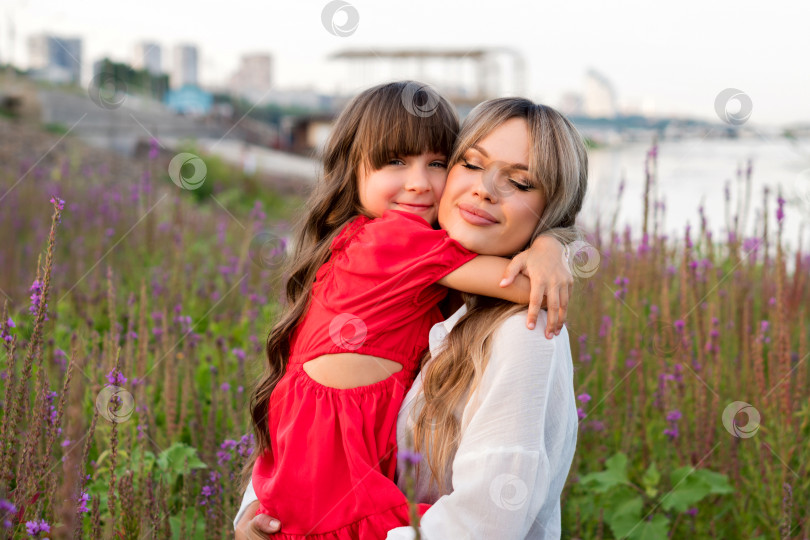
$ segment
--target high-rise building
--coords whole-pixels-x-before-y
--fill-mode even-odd
[[[272,84],[272,58],[270,54],[256,53],[241,56],[239,69],[231,76],[229,86],[232,93],[254,103],[266,103]]]
[[[172,88],[180,88],[187,85],[198,86],[198,50],[196,46],[192,45],[177,45],[174,50],[174,56],[170,84]]]
[[[592,69],[586,72],[584,99],[584,111],[588,116],[595,117],[613,117],[617,114],[616,94],[612,84],[604,75]]]
[[[28,41],[29,55],[29,62],[32,76],[52,82],[61,83],[70,83],[81,84],[81,70],[82,42],[81,38],[66,38],[45,34],[30,36]]]
[[[561,97],[558,105],[560,112],[566,115],[579,116],[583,114],[583,98],[581,94],[569,91],[564,93]]]
[[[151,75],[158,75],[162,73],[161,58],[162,52],[159,44],[145,41],[135,44],[132,66],[136,69],[147,69]]]

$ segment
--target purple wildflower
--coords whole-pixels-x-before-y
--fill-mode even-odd
[[[670,438],[670,440],[673,440],[679,436],[679,432],[677,424],[678,420],[682,419],[682,413],[676,409],[668,413],[666,418],[669,423],[669,427],[664,430],[664,434]]]
[[[10,332],[10,328],[15,328],[16,326],[13,320],[9,317],[4,325],[0,325],[0,340],[4,341],[7,343],[11,343],[12,339],[12,336]]]
[[[231,452],[221,450],[216,452],[217,459],[218,465],[222,465],[231,460],[232,456]]]
[[[158,145],[158,140],[154,137],[150,139],[149,144],[150,146],[148,156],[148,160],[153,160],[157,158],[159,154]]]
[[[781,224],[784,219],[784,209],[785,199],[780,195],[777,199],[777,209],[776,213],[777,221]]]
[[[56,349],[54,352],[54,360],[60,367],[63,371],[66,369],[67,357],[64,351],[60,349]]]
[[[612,318],[608,315],[604,315],[602,318],[602,323],[600,327],[599,334],[599,338],[605,338],[610,329],[612,324]]]
[[[38,521],[35,520],[31,521],[26,521],[26,529],[29,536],[35,536],[42,532],[50,532],[50,525],[44,520]]]
[[[61,211],[64,209],[65,201],[57,197],[53,196],[50,200],[51,203],[56,205],[59,211]]]
[[[590,422],[589,422],[587,426],[587,428],[597,432],[601,432],[605,430],[605,426],[603,422],[598,420],[594,420]]]
[[[408,465],[413,465],[417,464],[421,461],[422,457],[420,453],[415,451],[410,451],[407,449],[403,449],[398,452],[398,459],[402,461]]]
[[[769,321],[765,320],[762,320],[760,326],[761,333],[764,334],[768,332],[770,326]]]
[[[79,503],[78,511],[81,513],[85,513],[89,512],[87,505],[90,499],[89,493],[83,491],[80,496]]]
[[[37,315],[42,299],[43,286],[44,284],[37,279],[35,279],[31,286],[29,290],[32,293],[30,297],[31,301],[31,305],[29,308],[29,312],[33,315]],[[46,310],[44,320],[48,322],[47,309],[48,306],[46,302],[45,307]]]
[[[614,296],[619,299],[621,299],[625,297],[627,293],[627,286],[629,282],[629,279],[625,277],[619,276],[614,280],[614,284],[620,287],[614,292]]]
[[[207,506],[207,512],[209,516],[215,511],[219,504],[219,498],[221,487],[219,481],[222,475],[217,471],[211,471],[209,474],[209,484],[204,485],[201,491],[201,499],[199,503],[202,506]]]
[[[119,371],[112,369],[107,375],[107,380],[110,385],[123,386],[123,384],[127,382],[127,378]]]

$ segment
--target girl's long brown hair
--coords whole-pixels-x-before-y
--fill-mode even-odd
[[[271,447],[268,422],[270,396],[287,368],[292,332],[308,309],[312,287],[318,270],[329,259],[331,242],[345,225],[358,215],[368,215],[361,205],[358,187],[358,171],[361,166],[369,170],[379,170],[393,157],[435,152],[449,156],[459,129],[458,117],[449,102],[426,85],[413,81],[401,81],[374,86],[357,95],[339,115],[323,151],[323,173],[306,205],[307,210],[298,224],[291,255],[286,262],[283,274],[289,276],[286,282],[286,304],[278,320],[270,331],[266,341],[267,364],[259,381],[251,392],[249,405],[256,442],[254,451],[242,470],[242,491],[247,487],[256,458]]]
[[[479,385],[489,358],[493,334],[509,316],[525,310],[524,306],[493,298],[464,294],[468,311],[459,319],[430,365],[423,370],[423,388],[412,411],[414,417],[413,448],[427,456],[419,464],[427,463],[431,471],[430,485],[437,484],[441,495],[449,492],[450,467],[458,446],[461,434],[455,410],[469,402]],[[570,243],[578,237],[575,222],[586,192],[588,163],[586,148],[581,136],[568,119],[552,108],[520,98],[501,98],[487,101],[477,106],[464,122],[450,161],[451,165],[458,163],[469,148],[497,127],[512,118],[523,118],[528,122],[530,141],[529,175],[537,184],[545,198],[545,205],[529,244],[540,234],[551,234],[564,243]]]

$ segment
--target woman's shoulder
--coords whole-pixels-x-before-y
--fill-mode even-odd
[[[523,309],[505,319],[501,325],[495,332],[493,336],[493,351],[497,357],[508,356],[514,358],[536,358],[538,354],[549,354],[556,359],[566,356],[566,351],[570,351],[570,343],[567,329],[564,324],[559,335],[554,336],[550,339],[545,338],[545,329],[547,322],[547,314],[546,310],[540,310],[534,330],[526,327],[528,309]]]
[[[554,336],[551,340],[545,338],[545,328],[547,323],[548,315],[547,311],[542,308],[539,312],[534,330],[527,328],[526,324],[528,313],[528,307],[517,312],[506,318],[500,327],[496,330],[496,336],[500,335],[503,338],[509,338],[541,342],[552,346],[560,341],[568,341],[567,329],[564,324],[559,336]]]

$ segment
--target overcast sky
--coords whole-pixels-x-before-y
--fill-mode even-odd
[[[333,36],[322,24],[322,13],[328,2],[320,0],[193,2],[185,0],[145,0],[123,3],[95,0],[3,0],[0,24],[0,60],[8,61],[10,19],[16,21],[14,62],[26,66],[28,56],[25,40],[29,35],[45,31],[66,37],[81,36],[84,40],[85,79],[89,79],[91,63],[106,54],[117,60],[130,61],[136,40],[155,40],[163,46],[164,70],[170,66],[172,46],[185,41],[199,45],[202,83],[221,84],[237,67],[240,54],[247,52],[270,52],[274,59],[274,87],[312,86],[329,92],[346,85],[346,64],[325,61],[329,53],[348,48],[375,50],[402,47],[445,47],[459,49],[489,46],[511,46],[524,54],[527,72],[526,96],[555,106],[564,91],[582,91],[585,71],[592,67],[610,79],[622,103],[643,102],[660,113],[683,114],[713,120],[715,96],[725,88],[737,88],[749,95],[753,104],[751,124],[810,123],[810,71],[808,67],[810,2],[776,2],[683,0],[672,2],[586,0],[557,2],[515,0],[446,2],[438,0],[385,1],[377,0],[348,0],[360,18],[356,30],[346,37]],[[345,20],[346,12],[337,14],[339,25]]]

